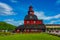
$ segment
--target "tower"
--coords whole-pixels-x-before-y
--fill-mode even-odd
[[[34,14],[34,11],[32,6],[30,6],[28,11],[28,15],[25,16],[24,21],[24,25],[34,25],[35,24],[36,25],[43,24],[42,20],[38,20],[37,16]]]

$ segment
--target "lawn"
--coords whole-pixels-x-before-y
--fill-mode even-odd
[[[19,33],[21,34],[17,34],[5,36],[0,36],[0,40],[60,40],[60,37],[54,36],[44,33],[23,33],[25,34]]]

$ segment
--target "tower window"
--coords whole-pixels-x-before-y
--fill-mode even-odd
[[[32,12],[29,13],[32,14]]]

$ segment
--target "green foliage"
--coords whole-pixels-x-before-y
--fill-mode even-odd
[[[60,30],[60,28],[47,28],[47,30]]]
[[[60,40],[60,37],[54,36],[44,33],[27,33],[23,34],[19,33],[21,34],[17,34],[5,36],[0,36],[0,40]]]
[[[10,24],[4,22],[0,22],[0,30],[13,30],[17,27]]]

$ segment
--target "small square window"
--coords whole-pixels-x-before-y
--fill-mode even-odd
[[[33,22],[36,23],[36,21]]]
[[[29,21],[26,22],[29,23]]]

